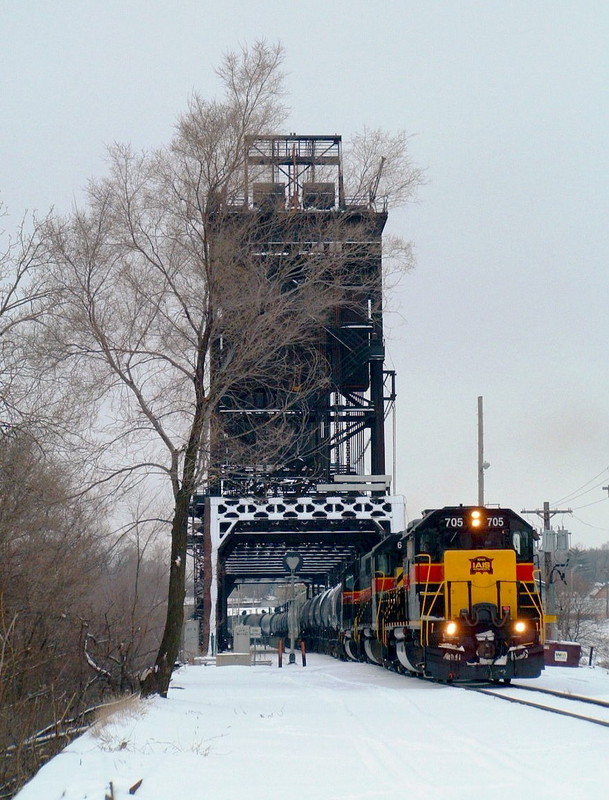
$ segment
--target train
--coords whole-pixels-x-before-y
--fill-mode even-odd
[[[425,511],[421,518],[410,523],[405,532],[390,534],[371,550],[346,567],[340,582],[307,599],[301,599],[291,613],[298,619],[298,636],[309,650],[327,653],[346,660],[366,661],[402,672],[446,682],[463,681],[511,682],[512,678],[537,678],[544,667],[544,618],[539,571],[536,566],[535,541],[539,538],[535,529],[512,509],[460,505]],[[257,625],[268,640],[295,634],[289,627],[290,609],[286,607],[247,619],[246,624]]]

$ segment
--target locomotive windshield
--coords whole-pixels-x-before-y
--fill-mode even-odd
[[[439,561],[446,550],[508,549],[516,551],[517,561],[529,561],[533,560],[534,531],[526,522],[512,512],[500,510],[474,509],[460,508],[456,509],[444,509],[431,515],[416,527],[415,546],[417,554],[429,555],[431,562]]]

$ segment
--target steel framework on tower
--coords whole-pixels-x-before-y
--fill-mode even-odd
[[[191,544],[195,559],[195,589],[197,612],[202,618],[214,606],[212,586],[217,587],[217,602],[211,623],[221,641],[226,639],[226,606],[230,592],[239,581],[270,581],[282,578],[281,555],[287,548],[303,552],[302,580],[318,584],[339,573],[342,564],[403,524],[388,495],[388,482],[368,483],[362,476],[385,476],[385,417],[388,405],[395,400],[395,374],[384,370],[382,302],[382,234],[387,218],[386,207],[376,208],[376,184],[363,197],[345,197],[340,136],[305,136],[293,135],[248,138],[246,148],[243,196],[231,205],[225,220],[251,220],[249,247],[272,276],[278,258],[298,265],[321,251],[338,260],[350,290],[350,301],[336,308],[332,320],[315,333],[328,370],[326,386],[291,408],[298,432],[279,463],[240,462],[231,443],[256,434],[251,420],[272,422],[276,400],[265,387],[245,386],[224,398],[219,410],[226,435],[213,442],[213,481],[193,502],[194,523]],[[350,485],[343,476],[352,476],[360,482]],[[202,640],[209,635],[205,625]]]

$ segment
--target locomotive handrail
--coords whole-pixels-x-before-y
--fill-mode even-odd
[[[375,624],[377,632],[377,637],[383,644],[387,643],[384,637],[384,625],[378,621],[381,615],[381,609],[383,604],[384,596],[385,592],[382,590],[378,592],[378,601],[377,605],[376,614]],[[385,578],[384,573],[381,573],[381,576]],[[377,573],[375,572],[374,578],[376,579]]]
[[[372,601],[371,597],[360,605],[359,609],[354,618],[353,625],[353,638],[355,642],[359,642],[360,636],[359,623],[364,611]]]
[[[392,582],[391,588],[385,589],[383,583],[377,593],[378,601],[376,609],[375,621],[375,625],[377,632],[377,639],[387,646],[389,637],[385,624],[385,617],[383,606],[388,607],[395,591],[397,579],[395,574],[387,576],[383,571],[375,571],[374,576],[375,582],[378,577],[382,579],[389,578]]]
[[[539,615],[541,621],[543,618],[543,607],[539,596],[536,592],[531,590],[527,581],[519,581],[519,584],[523,587],[526,594],[531,601],[533,607]],[[535,588],[536,582],[540,577],[540,570],[533,570],[533,580],[531,583]],[[545,641],[545,626],[540,624],[540,642],[542,645]]]
[[[423,591],[421,592],[423,599],[420,616],[422,624],[421,631],[421,644],[426,647],[429,642],[430,613],[437,598],[446,587],[446,581],[439,582],[435,592],[429,592],[431,568],[431,555],[426,553],[419,553],[416,558],[424,559],[428,567],[425,579],[422,583],[424,587]]]
[[[446,588],[446,581],[442,581],[438,585],[437,589],[433,592],[425,592],[425,601],[428,602],[429,612],[433,609],[436,599],[444,594],[445,596]],[[429,644],[429,637],[431,625],[431,622],[441,619],[440,617],[434,617],[428,613],[424,615],[422,611],[421,615],[421,619],[424,623],[424,627],[422,630],[422,644],[426,646]]]
[[[393,600],[395,603],[395,596],[397,587],[395,586],[386,591],[382,590],[379,594],[379,601],[377,606],[376,619],[376,630],[379,632],[377,637],[382,644],[387,645],[389,640],[389,634],[385,622],[386,617],[385,613],[385,609],[390,607]]]
[[[384,573],[379,571],[374,571],[372,578],[374,585],[374,590],[377,595],[376,612],[374,622],[374,626],[377,632],[377,637],[379,640],[381,639],[379,621],[380,611],[382,606],[383,600],[383,590],[377,592],[377,587],[376,580],[377,576],[384,577]]]

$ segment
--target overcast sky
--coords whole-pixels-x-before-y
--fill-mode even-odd
[[[388,230],[415,242],[418,266],[388,298],[387,366],[398,371],[397,491],[406,495],[411,519],[424,508],[477,501],[477,396],[484,396],[486,502],[533,510],[549,500],[555,508],[574,508],[573,517],[554,517],[573,532],[572,543],[599,547],[609,536],[609,460],[609,273],[609,4],[604,0],[310,0],[298,3],[269,0],[0,0],[0,197],[16,220],[25,210],[67,209],[80,198],[88,177],[104,174],[104,146],[119,140],[141,150],[167,142],[192,90],[211,98],[219,89],[214,70],[224,52],[261,37],[284,44],[291,115],[284,132],[349,135],[365,126],[410,132],[413,159],[427,170],[427,185],[420,191],[417,204],[391,214]]]

